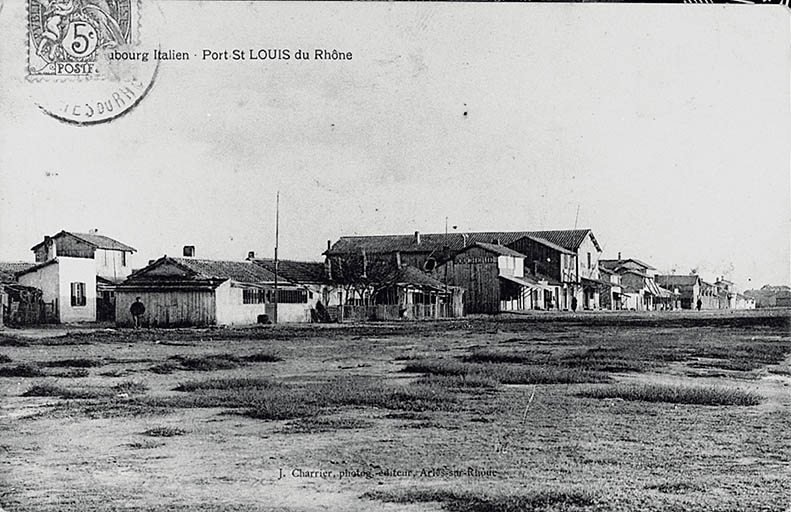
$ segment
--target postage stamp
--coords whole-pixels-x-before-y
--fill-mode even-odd
[[[123,52],[127,54],[140,52],[142,48],[158,48],[158,36],[157,7],[154,0],[27,0],[27,50],[26,75],[37,106],[44,113],[66,123],[85,125],[107,122],[133,109],[152,88],[159,64],[157,60],[121,60],[112,58],[114,54]]]
[[[137,28],[136,18],[139,12],[133,12],[134,4],[132,0],[28,0],[28,26],[30,37],[28,48],[28,72],[33,75],[82,76],[93,74],[97,72],[96,64],[97,56],[102,51],[116,48],[137,42],[135,32]]]

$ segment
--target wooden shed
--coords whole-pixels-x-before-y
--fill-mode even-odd
[[[242,325],[257,323],[265,315],[273,319],[275,297],[274,274],[250,261],[203,260],[190,258],[173,258],[166,256],[135,272],[125,281],[116,287],[116,323],[121,326],[133,325],[130,307],[138,297],[145,307],[142,324],[148,326]],[[277,290],[278,322],[309,322],[309,312],[306,290],[281,279]]]

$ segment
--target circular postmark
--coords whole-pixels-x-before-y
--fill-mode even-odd
[[[28,32],[27,43],[27,78],[35,104],[44,113],[62,122],[79,125],[90,125],[108,122],[130,111],[141,102],[153,87],[157,74],[159,61],[152,56],[158,48],[159,8],[149,0],[26,0]]]

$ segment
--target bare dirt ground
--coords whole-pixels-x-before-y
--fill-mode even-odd
[[[789,310],[732,313],[531,315],[432,323],[373,324],[349,326],[272,326],[246,329],[128,330],[73,328],[0,332],[0,507],[7,511],[96,511],[125,510],[186,511],[442,510],[453,511],[536,510],[638,510],[787,511],[791,499],[791,343]],[[694,398],[661,398],[663,390],[693,390]]]

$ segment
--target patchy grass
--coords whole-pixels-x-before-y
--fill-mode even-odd
[[[444,376],[485,379],[491,380],[504,384],[561,384],[602,382],[608,380],[604,374],[584,370],[545,365],[541,366],[506,363],[471,363],[440,359],[415,361],[406,365],[402,371],[412,373],[420,373]]]
[[[5,367],[0,367],[0,377],[38,377],[43,375],[43,373],[37,365],[30,363],[24,363],[15,366]]]
[[[90,374],[89,370],[85,368],[65,368],[63,369],[59,368],[54,371],[50,371],[45,374],[48,376],[54,377],[71,378],[79,378],[88,377]]]
[[[673,482],[663,482],[659,484],[653,484],[644,486],[647,489],[657,490],[660,492],[667,494],[679,494],[689,492],[701,492],[707,490],[704,486],[690,482],[682,481],[677,481]]]
[[[243,357],[242,360],[250,362],[278,362],[284,360],[276,354],[269,352],[259,352]]]
[[[175,427],[163,426],[155,427],[142,432],[142,434],[152,437],[169,437],[180,436],[186,434],[185,430]]]
[[[581,391],[578,396],[601,399],[620,399],[632,401],[659,402],[682,404],[716,406],[726,405],[749,406],[758,405],[761,401],[761,396],[753,392],[737,389],[723,387],[656,384],[617,384],[612,386],[593,388]]]
[[[9,347],[25,347],[30,345],[30,343],[23,339],[14,336],[0,335],[0,346]]]
[[[597,506],[599,500],[595,494],[587,490],[573,489],[550,489],[524,494],[518,494],[491,496],[464,491],[453,491],[441,489],[409,489],[410,490],[375,491],[364,494],[364,498],[386,502],[404,504],[437,502],[441,503],[444,509],[450,512],[510,512],[576,510]]]
[[[166,444],[160,441],[148,440],[142,440],[144,441],[133,442],[126,445],[130,448],[138,450],[139,449],[151,449],[160,447]]]
[[[199,356],[185,356],[177,355],[170,358],[176,360],[182,369],[190,371],[213,371],[238,368],[241,364],[238,358],[231,354],[223,353],[225,354],[211,354]]]
[[[111,388],[118,393],[125,393],[129,395],[138,394],[143,394],[148,390],[148,386],[141,381],[129,380],[116,384]]]
[[[471,389],[486,390],[497,388],[499,384],[497,380],[482,374],[450,375],[446,375],[426,374],[417,381],[418,384],[427,385],[437,385],[443,388]]]
[[[34,385],[22,394],[22,396],[51,397],[58,397],[68,399],[94,399],[108,396],[107,392],[103,390],[91,389],[72,389],[48,383],[38,385]]]
[[[262,388],[281,387],[282,384],[269,378],[263,377],[250,378],[248,377],[240,378],[219,378],[187,381],[179,384],[174,390],[187,392],[199,390],[231,390],[249,388]]]
[[[358,430],[372,427],[375,423],[371,421],[357,418],[340,418],[310,417],[287,423],[281,431],[285,433],[302,434],[309,434],[329,432],[334,432],[340,430]]]
[[[163,362],[165,363],[158,364],[151,367],[149,369],[152,373],[161,374],[170,374],[176,371],[181,369],[181,365],[170,362]]]
[[[8,363],[12,362],[12,359],[8,356],[4,354],[0,354],[0,363]]]
[[[47,367],[62,367],[85,368],[98,367],[103,365],[104,361],[100,359],[80,358],[76,358],[72,359],[54,360],[39,363],[40,366]]]
[[[689,357],[720,360],[710,364],[726,369],[732,369],[722,365],[729,365],[740,368],[744,371],[756,369],[766,365],[781,363],[791,351],[791,344],[790,340],[776,341],[763,341],[757,340],[751,342],[711,344],[696,348],[689,353]]]

